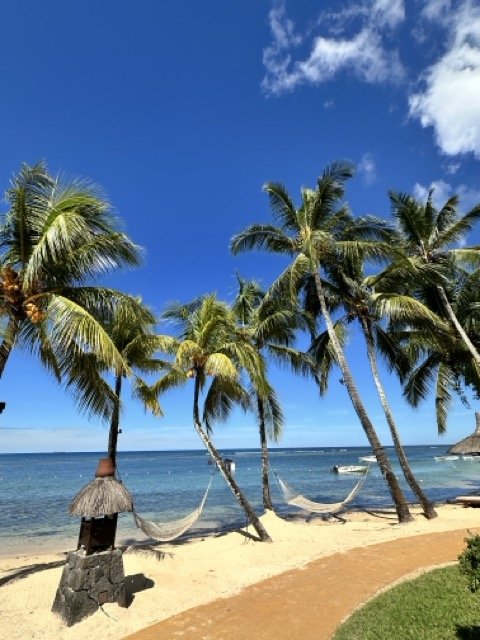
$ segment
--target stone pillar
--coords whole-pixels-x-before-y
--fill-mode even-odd
[[[122,608],[126,606],[125,580],[122,553],[120,549],[110,550],[92,554],[86,555],[85,550],[81,549],[67,554],[67,562],[64,568],[54,602],[51,610],[61,616],[67,626],[72,626],[86,617],[96,612],[101,605],[108,602],[117,602]]]

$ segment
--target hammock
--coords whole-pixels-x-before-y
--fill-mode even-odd
[[[274,473],[282,493],[284,499],[286,503],[312,513],[325,514],[334,514],[340,512],[348,503],[352,501],[363,485],[367,476],[370,466],[367,471],[361,478],[342,502],[332,503],[323,503],[312,501],[306,498],[279,477],[275,471]]]
[[[148,536],[160,542],[167,542],[176,539],[191,527],[201,515],[213,478],[212,476],[206,490],[199,507],[183,518],[166,522],[155,522],[140,517],[134,510],[133,513],[136,525]]]

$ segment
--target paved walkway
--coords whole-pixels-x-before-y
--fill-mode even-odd
[[[290,640],[297,637],[303,640],[328,640],[345,617],[379,590],[417,570],[456,560],[465,546],[464,541],[469,532],[463,530],[410,537],[336,554],[316,560],[303,569],[292,570],[246,588],[238,595],[193,608],[131,635],[126,640],[274,640]]]

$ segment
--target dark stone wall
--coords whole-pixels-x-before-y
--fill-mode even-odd
[[[125,578],[122,553],[120,549],[111,550],[87,555],[83,549],[68,553],[67,559],[53,605],[51,610],[60,615],[69,627],[98,610],[99,606],[107,602],[116,602],[121,606],[126,606]]]

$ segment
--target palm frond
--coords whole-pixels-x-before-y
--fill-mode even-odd
[[[293,348],[282,345],[274,344],[270,344],[268,347],[268,353],[275,362],[281,366],[287,367],[294,373],[306,377],[314,375],[315,367],[315,363],[307,354]]]
[[[285,253],[290,255],[294,253],[296,248],[295,240],[287,236],[277,227],[270,225],[254,224],[232,238],[230,245],[230,249],[235,256],[242,252],[255,249],[263,249],[269,252],[276,253]]]
[[[446,247],[455,242],[462,240],[467,233],[472,230],[473,226],[480,218],[480,205],[478,205],[469,212],[459,219],[451,222],[450,224],[442,229],[434,246],[436,248]]]
[[[80,343],[92,351],[98,358],[114,369],[129,373],[130,369],[120,354],[106,331],[91,314],[82,307],[66,297],[58,295],[50,295],[46,312],[51,328],[51,333],[57,343],[64,346],[67,350],[74,344]]]
[[[408,377],[404,387],[404,396],[413,407],[417,407],[421,400],[424,400],[430,392],[440,363],[440,359],[437,353],[428,357],[418,366],[414,369]]]
[[[185,369],[189,369],[194,366],[196,358],[200,358],[203,354],[201,347],[193,340],[184,340],[177,347],[175,361],[177,366]]]
[[[246,411],[250,406],[250,401],[249,394],[237,380],[230,378],[224,378],[216,377],[212,382],[205,397],[203,408],[203,420],[208,432],[212,431],[215,422],[226,422],[229,417],[234,406],[239,405]]]
[[[445,229],[455,222],[456,216],[457,218],[456,208],[458,205],[458,198],[455,194],[454,196],[450,197],[438,213],[436,219],[435,224],[438,229],[440,233]],[[429,201],[431,200],[429,197]]]
[[[153,415],[159,417],[164,415],[160,404],[158,400],[158,394],[157,389],[154,389],[143,380],[137,376],[134,376],[132,388],[132,393],[133,397],[138,399],[141,401],[145,408],[152,412]]]
[[[264,185],[263,189],[268,195],[271,209],[275,217],[283,229],[296,233],[298,229],[297,214],[296,209],[285,187],[279,183],[269,182]]]
[[[442,331],[448,331],[448,325],[436,314],[421,302],[410,296],[400,295],[393,293],[375,293],[371,295],[371,300],[378,315],[390,318],[394,321],[398,321],[406,323],[418,321],[428,322]]]
[[[284,415],[278,398],[273,388],[265,398],[258,400],[262,402],[263,410],[263,416],[268,440],[277,443],[279,442],[283,434],[284,422]]]
[[[60,365],[62,376],[65,380],[65,386],[73,396],[75,401],[81,412],[101,417],[105,421],[109,420],[115,407],[119,401],[111,387],[102,377],[98,360],[93,353],[81,353],[72,348],[64,352],[64,357]]]
[[[219,377],[223,379],[229,379],[234,380],[238,377],[238,373],[231,359],[223,353],[212,353],[207,356],[204,367],[206,374],[209,375]]]
[[[461,266],[466,265],[475,269],[478,269],[480,266],[480,246],[475,246],[467,247],[460,249],[451,249],[449,252],[449,256],[453,259],[455,266]]]
[[[163,394],[172,389],[177,388],[187,383],[190,379],[188,373],[182,369],[173,365],[172,366],[169,371],[161,377],[150,387],[152,392],[158,397],[159,395]]]
[[[395,339],[394,335],[390,332],[386,331],[377,323],[375,326],[375,340],[377,348],[390,370],[394,370],[402,381],[411,368],[410,359],[400,344]]]
[[[447,424],[447,418],[450,407],[452,403],[452,398],[451,389],[455,387],[455,377],[449,366],[444,363],[440,363],[437,374],[435,402],[437,422],[438,432],[440,436],[446,432]]]

